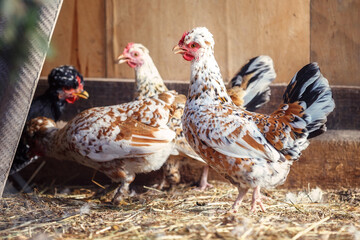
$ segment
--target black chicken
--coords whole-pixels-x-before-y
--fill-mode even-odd
[[[84,83],[83,76],[72,66],[63,65],[52,70],[48,77],[48,81],[49,87],[44,94],[41,95],[34,99],[31,105],[26,122],[36,117],[43,116],[51,119],[55,121],[59,120],[60,117],[66,106],[75,102],[79,97],[86,99],[90,96],[88,94],[84,89]],[[23,131],[11,168],[10,174],[14,174],[22,169],[38,158],[35,151],[31,151],[26,139],[26,131]]]

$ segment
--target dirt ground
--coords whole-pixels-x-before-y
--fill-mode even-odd
[[[356,239],[360,239],[360,189],[346,189],[327,191],[318,189],[280,190],[262,191],[269,198],[266,202],[267,212],[250,213],[251,192],[247,195],[237,214],[228,212],[237,195],[237,191],[232,185],[218,181],[212,183],[214,187],[202,193],[187,185],[181,185],[168,191],[160,191],[149,187],[145,193],[127,198],[120,206],[113,206],[108,201],[90,200],[86,199],[94,193],[94,189],[81,187],[54,188],[44,193],[38,190],[30,194],[6,194],[0,201],[0,238],[5,239],[163,239]]]

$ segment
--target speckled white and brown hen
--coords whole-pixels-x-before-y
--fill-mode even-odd
[[[146,98],[118,105],[92,108],[82,112],[70,121],[61,129],[56,128],[55,123],[50,119],[43,117],[36,118],[31,121],[27,131],[30,137],[29,141],[33,144],[35,150],[44,156],[75,161],[104,173],[115,183],[119,183],[113,199],[116,204],[128,193],[129,185],[134,179],[135,174],[153,171],[159,169],[172,152],[175,132],[168,127],[169,120],[174,112],[177,98],[185,97],[169,90],[151,98]]]
[[[174,48],[174,52],[182,54],[184,59],[191,62],[191,77],[189,91],[182,119],[183,128],[187,141],[200,157],[238,188],[239,194],[233,206],[235,212],[249,188],[253,188],[252,208],[255,212],[257,203],[264,212],[265,210],[261,200],[260,188],[271,188],[283,183],[286,179],[293,162],[298,159],[302,151],[307,148],[309,143],[308,139],[324,132],[328,114],[332,112],[335,106],[327,79],[323,77],[317,64],[313,63],[307,65],[297,72],[290,82],[283,96],[283,102],[276,111],[269,115],[253,113],[235,105],[226,90],[218,65],[214,56],[214,38],[207,28],[199,27],[185,33],[179,42]]]

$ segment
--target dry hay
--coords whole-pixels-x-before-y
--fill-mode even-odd
[[[107,202],[101,202],[94,200],[85,200],[94,192],[89,188],[74,187],[63,189],[61,193],[49,194],[39,193],[6,195],[0,201],[0,237],[4,239],[26,239],[30,237],[37,239],[174,239],[319,239],[360,239],[360,190],[318,191],[315,197],[307,190],[291,195],[285,190],[274,190],[264,192],[270,198],[266,202],[267,212],[250,213],[250,192],[236,215],[228,212],[237,194],[236,189],[228,183],[218,182],[213,182],[215,187],[205,192],[198,192],[191,187],[182,185],[167,192],[149,188],[146,193],[130,197],[120,206],[114,206]]]

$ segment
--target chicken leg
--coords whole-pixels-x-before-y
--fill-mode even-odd
[[[207,178],[208,180],[209,167],[207,164],[203,169],[203,171],[200,181],[199,187],[197,188],[196,189],[200,191],[204,191],[207,188],[211,188],[214,186],[209,183],[208,184]]]
[[[239,193],[237,198],[234,203],[232,207],[232,210],[235,212],[237,212],[238,209],[246,194],[248,190],[248,188],[243,189],[245,188],[238,187],[238,191]]]
[[[135,178],[135,174],[126,173],[128,174],[121,180],[120,186],[115,190],[115,193],[112,201],[114,205],[117,205],[121,203],[124,197],[129,195],[129,187],[131,183]]]
[[[256,205],[259,205],[262,211],[265,212],[266,212],[266,210],[262,202],[262,199],[264,199],[267,197],[262,196],[260,192],[260,188],[258,185],[256,188],[255,186],[252,197],[251,212],[256,212]]]

